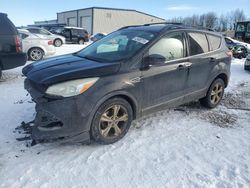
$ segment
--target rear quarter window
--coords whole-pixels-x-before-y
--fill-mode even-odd
[[[208,34],[207,33],[207,37],[209,41],[210,46],[210,50],[213,51],[219,49],[221,45],[221,37]]]
[[[190,56],[195,55],[196,55],[208,52],[209,50],[208,46],[208,42],[205,34],[196,32],[189,32],[188,35],[189,42],[189,46]]]
[[[7,15],[3,14],[0,13],[0,35],[17,35],[18,33],[13,23],[8,19]]]

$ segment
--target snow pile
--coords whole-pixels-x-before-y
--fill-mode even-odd
[[[62,145],[55,143],[26,147],[26,142],[19,142],[15,139],[21,136],[15,129],[23,121],[28,122],[34,118],[34,106],[23,87],[23,79],[20,68],[4,72],[4,78],[0,83],[1,90],[0,103],[0,128],[0,187],[32,187],[118,187],[122,188],[133,187],[250,187],[250,110],[250,93],[249,73],[243,70],[244,60],[234,60],[232,64],[232,72],[230,84],[222,104],[215,109],[209,110],[202,108],[197,102],[149,115],[133,122],[133,125],[124,139],[112,145],[105,146],[92,144],[88,146],[79,144],[71,145]],[[83,47],[78,45],[63,45],[57,54],[62,54],[77,51]]]

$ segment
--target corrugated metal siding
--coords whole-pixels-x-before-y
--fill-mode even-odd
[[[101,9],[94,9],[94,22],[93,33],[103,32],[105,33],[109,33],[114,31],[122,27],[130,25],[137,25],[149,23],[159,22],[163,22],[165,20],[151,16],[134,11],[117,10]]]
[[[77,11],[70,11],[72,12],[58,13],[58,23],[63,24],[67,24],[68,17],[69,18],[73,18],[74,16],[77,20]]]
[[[79,10],[78,15],[78,27],[81,27],[85,29],[90,33],[92,33],[92,13],[92,9],[87,9],[83,10]],[[90,21],[91,23],[89,23]]]
[[[138,12],[134,11],[125,10],[121,10],[94,8],[88,8],[90,9],[85,9],[58,13],[58,23],[68,24],[68,19],[71,18],[75,18],[76,20],[76,27],[89,27],[87,28],[83,28],[87,30],[92,34],[99,33],[99,32],[108,33],[112,32],[122,27],[130,25],[137,25],[149,23],[160,22],[165,21],[165,20],[152,16]],[[88,23],[83,24],[84,20],[82,19],[87,18]],[[93,20],[93,24],[92,26],[92,22],[90,23],[89,19]]]

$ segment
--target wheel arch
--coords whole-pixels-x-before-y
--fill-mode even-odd
[[[99,100],[98,101],[94,108],[93,110],[92,108],[93,113],[95,113],[98,108],[106,101],[112,98],[122,98],[128,102],[130,104],[133,111],[133,120],[137,118],[139,115],[140,117],[139,110],[139,106],[137,101],[136,98],[131,95],[131,94],[124,91],[114,91],[116,92],[112,92],[107,94]]]
[[[225,89],[228,85],[229,79],[227,75],[224,73],[220,73],[214,80],[218,78],[219,78],[223,80],[225,84]]]
[[[30,47],[27,51],[27,54],[29,54],[32,49],[37,48],[41,49],[42,50],[44,55],[46,54],[46,51],[43,47],[39,46],[34,46]]]
[[[63,40],[61,38],[57,37],[53,40],[53,43],[54,45],[56,40],[60,40],[62,43],[63,45]]]

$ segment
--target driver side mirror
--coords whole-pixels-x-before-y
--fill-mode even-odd
[[[143,70],[147,70],[151,68],[149,67],[156,66],[160,66],[165,64],[166,60],[167,59],[163,56],[158,54],[154,54],[147,56],[143,58],[142,67],[141,69]]]

